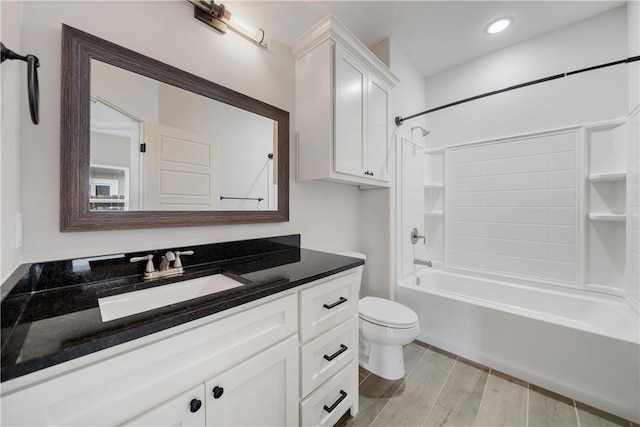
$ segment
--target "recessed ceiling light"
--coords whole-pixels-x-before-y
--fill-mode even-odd
[[[486,32],[489,34],[495,34],[501,32],[505,30],[510,26],[514,19],[510,18],[502,18],[498,20],[497,20],[491,24],[487,27]]]

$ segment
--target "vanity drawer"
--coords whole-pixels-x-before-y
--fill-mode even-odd
[[[300,405],[301,426],[333,426],[347,411],[353,405],[357,405],[358,393],[358,365],[354,359],[349,364],[314,392],[307,398],[302,401]],[[357,412],[357,410],[351,412]]]
[[[350,270],[348,274],[310,288],[300,292],[300,329],[301,341],[305,343],[334,327],[339,325],[358,313],[358,298],[361,275],[361,267]]]
[[[301,396],[306,396],[344,366],[358,354],[358,318],[354,315],[350,320],[315,339],[302,347],[301,352]]]

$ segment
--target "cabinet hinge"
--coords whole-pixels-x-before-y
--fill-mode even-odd
[[[140,151],[141,153],[145,153],[146,151],[146,143],[141,143],[140,146]]]

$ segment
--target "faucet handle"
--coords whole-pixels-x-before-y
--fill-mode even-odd
[[[131,263],[134,263],[142,261],[147,260],[147,262],[145,270],[146,273],[151,273],[155,271],[155,268],[153,263],[153,259],[154,255],[153,254],[149,254],[149,255],[138,257],[132,257],[130,260]]]
[[[417,228],[413,228],[411,232],[411,242],[414,246],[418,241],[420,239],[422,239],[424,244],[426,245],[426,241],[425,236],[419,234]]]
[[[193,255],[195,251],[191,250],[187,250],[189,251],[175,251],[175,256],[174,267],[178,268],[182,267],[182,264],[180,256],[183,255]]]

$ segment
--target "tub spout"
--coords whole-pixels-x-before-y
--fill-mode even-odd
[[[422,265],[426,266],[430,268],[432,267],[432,261],[430,260],[423,260],[415,258],[413,262],[417,265]]]

